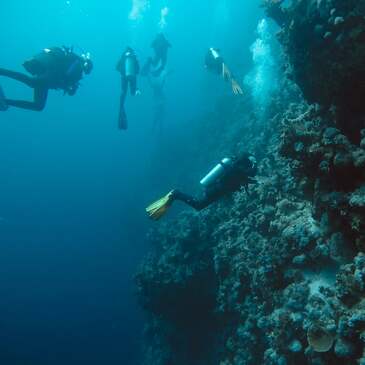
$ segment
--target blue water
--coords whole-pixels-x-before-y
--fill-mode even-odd
[[[0,115],[0,362],[7,365],[139,364],[141,334],[143,319],[135,299],[132,277],[136,267],[148,250],[145,235],[151,223],[144,216],[144,206],[154,197],[151,192],[157,189],[148,182],[167,172],[159,171],[158,161],[151,158],[161,142],[169,141],[169,136],[189,128],[191,119],[213,108],[218,97],[227,92],[222,83],[204,71],[203,65],[206,48],[213,46],[221,47],[231,67],[241,79],[253,67],[250,46],[256,38],[255,29],[262,16],[259,1],[215,0],[150,0],[150,6],[136,19],[129,18],[133,0],[85,1],[38,0],[0,2],[1,67],[22,71],[22,62],[45,47],[64,45],[75,45],[91,52],[95,67],[94,72],[84,80],[76,97],[64,97],[61,92],[50,92],[46,109],[41,113],[12,109]],[[117,115],[120,81],[114,67],[125,45],[134,46],[142,63],[151,52],[150,43],[159,30],[160,12],[166,5],[169,9],[163,30],[172,44],[168,68],[172,71],[167,84],[167,123],[161,136],[153,132],[151,93],[146,82],[141,80],[142,97],[126,100],[131,129],[124,133],[117,129]],[[0,79],[6,94],[15,98],[31,98],[31,90],[10,80]]]

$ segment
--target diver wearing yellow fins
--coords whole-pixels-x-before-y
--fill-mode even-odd
[[[147,207],[146,211],[150,218],[154,220],[159,220],[167,211],[174,201],[178,200],[183,202],[198,211],[202,210],[223,197],[233,193],[246,186],[250,183],[255,183],[254,177],[257,171],[257,165],[255,157],[248,153],[244,152],[235,157],[225,158],[214,167],[200,182],[203,189],[201,196],[197,197],[190,196],[177,190],[173,190],[159,200]]]
[[[220,53],[220,50],[216,48],[209,48],[205,58],[205,68],[211,72],[220,75],[222,75],[223,79],[231,83],[232,90],[235,95],[243,95],[243,91],[239,84],[232,74]]]

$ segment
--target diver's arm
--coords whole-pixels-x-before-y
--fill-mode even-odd
[[[74,96],[76,94],[79,87],[79,83],[77,83],[75,84],[70,86],[65,89],[65,93],[66,93],[70,96]]]
[[[73,74],[68,75],[64,80],[63,85],[64,83],[64,88],[62,89],[66,92],[65,93],[71,96],[75,95],[80,85],[80,80],[82,79],[83,75],[81,68],[80,70],[75,70]]]
[[[124,59],[125,58],[121,57],[118,62],[116,66],[116,70],[121,73],[122,73],[123,63],[124,63]]]

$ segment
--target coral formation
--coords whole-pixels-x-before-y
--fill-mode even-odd
[[[334,0],[292,0],[290,6],[284,7],[282,0],[265,0],[264,5],[267,15],[273,18],[281,28],[278,37],[284,48],[287,59],[287,70],[290,75],[300,87],[306,99],[311,103],[318,103],[327,108],[333,105],[337,108],[342,127],[350,133],[355,127],[354,138],[358,138],[359,125],[364,125],[364,110],[363,96],[365,92],[365,71],[362,66],[365,55],[365,17],[365,0],[350,0],[346,1]],[[351,124],[348,118],[351,114]]]
[[[198,150],[192,145],[185,155],[192,172],[192,180],[199,180],[198,171],[205,171],[209,162],[231,152],[231,146],[238,144],[255,153],[260,161],[257,183],[198,214],[188,210],[156,228],[149,237],[154,250],[145,260],[136,276],[139,299],[147,314],[145,363],[151,365],[216,365],[365,364],[365,136],[363,103],[359,102],[361,93],[365,95],[365,76],[362,62],[365,56],[364,37],[365,1],[298,0],[285,7],[283,1],[266,0],[267,13],[282,26],[279,36],[294,83],[283,77],[280,86],[266,109],[265,122],[257,119],[249,102],[225,102],[194,130],[196,140],[203,141],[207,125],[221,137],[200,145],[199,155],[206,158],[194,159]],[[221,123],[223,114],[227,122]]]

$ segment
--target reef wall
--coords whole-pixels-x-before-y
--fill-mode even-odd
[[[365,55],[365,1],[361,0],[295,0],[289,1],[289,6],[283,6],[288,1],[280,0],[265,0],[264,4],[268,16],[272,17],[281,27],[278,37],[285,51],[287,59],[287,72],[300,87],[308,103],[318,103],[324,107],[336,106],[338,121],[350,136],[359,141],[359,130],[364,124],[364,117],[365,105],[363,101],[363,96],[365,92],[365,70],[363,66]]]
[[[257,183],[199,213],[186,209],[177,217],[158,225],[149,238],[154,249],[141,266],[136,278],[139,299],[148,316],[146,328],[145,365],[214,365],[365,364],[365,133],[363,106],[359,101],[364,90],[362,62],[365,54],[363,41],[365,8],[364,1],[323,1],[297,0],[284,7],[284,0],[265,1],[267,14],[275,19],[281,27],[278,37],[283,46],[286,68],[276,92],[267,106],[264,120],[255,113],[254,101],[225,100],[208,116],[200,121],[194,132],[196,140],[207,142],[190,146],[185,152],[185,158],[193,171],[204,171],[209,163],[231,152],[236,145],[255,153],[260,161]],[[208,128],[214,132],[207,138],[205,132]]]

